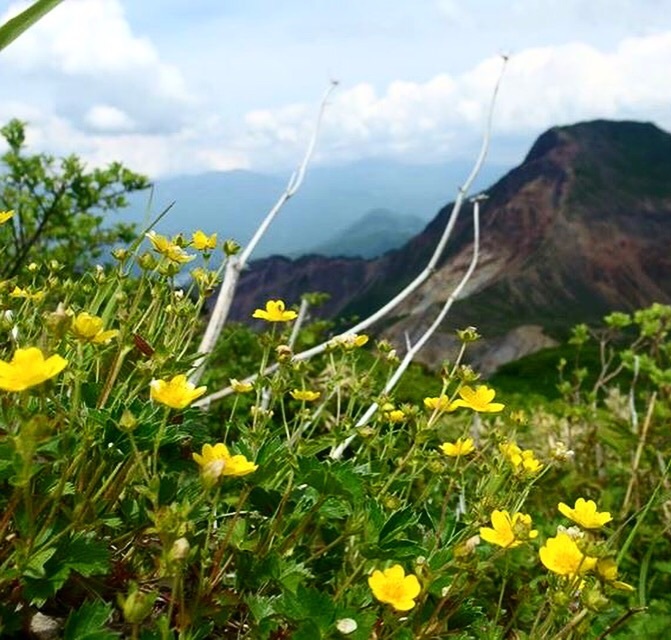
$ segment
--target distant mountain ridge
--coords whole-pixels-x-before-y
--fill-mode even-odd
[[[598,121],[553,128],[539,137],[522,163],[487,190],[488,199],[481,209],[481,256],[477,271],[438,334],[423,352],[421,358],[434,365],[451,354],[454,329],[474,324],[491,340],[480,347],[492,362],[498,362],[492,346],[498,340],[502,351],[511,335],[528,351],[552,343],[546,331],[556,334],[577,321],[593,321],[612,309],[632,310],[654,302],[671,303],[671,135],[649,123]],[[427,263],[452,208],[447,205],[424,229],[401,248],[372,261],[308,259],[282,263],[281,275],[275,272],[273,259],[258,261],[242,279],[235,301],[235,317],[248,318],[251,309],[269,297],[281,297],[294,304],[302,292],[319,290],[331,293],[331,300],[318,312],[326,316],[365,316],[410,282]],[[473,234],[470,213],[464,209],[436,272],[384,322],[383,333],[401,345],[404,333],[415,336],[428,326],[464,271],[471,255]],[[526,341],[524,327],[539,339]]]
[[[469,172],[471,161],[458,161],[441,164],[411,165],[373,159],[332,167],[321,166],[309,167],[303,185],[294,198],[290,199],[275,220],[254,254],[256,258],[274,254],[299,255],[314,251],[317,247],[331,242],[372,209],[386,208],[400,215],[418,217],[425,224],[442,204],[446,194],[453,193]],[[150,202],[146,191],[130,198],[130,208],[119,213],[120,220],[142,223],[175,202],[173,207],[156,229],[167,234],[188,233],[200,227],[207,233],[217,232],[220,238],[233,238],[243,245],[247,243],[260,222],[285,189],[291,172],[281,175],[269,175],[243,170],[182,176],[156,180]],[[495,165],[487,168],[481,179],[482,186],[504,173],[505,167]]]
[[[328,242],[316,247],[307,253],[327,256],[374,258],[380,256],[390,250],[399,248],[420,231],[426,222],[417,216],[399,214],[388,209],[377,208],[369,211],[365,215]]]

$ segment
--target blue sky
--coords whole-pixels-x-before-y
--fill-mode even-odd
[[[478,0],[281,0],[65,0],[53,12],[0,55],[0,82],[7,88],[0,109],[0,121],[17,116],[30,122],[30,142],[34,149],[80,154],[90,163],[102,164],[117,159],[153,176],[239,168],[283,171],[298,161],[310,134],[318,102],[331,77],[341,81],[327,111],[315,161],[321,164],[340,163],[373,156],[407,162],[435,162],[471,156],[478,143],[485,112],[503,52],[511,54],[496,114],[491,156],[495,162],[516,164],[533,139],[549,126],[598,117],[649,120],[671,130],[671,0]],[[0,15],[7,17],[28,3],[0,1]]]

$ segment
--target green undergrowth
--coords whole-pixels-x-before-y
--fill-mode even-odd
[[[670,308],[657,305],[632,315],[611,314],[602,328],[576,327],[566,348],[511,365],[487,383],[464,363],[475,333],[461,332],[462,355],[433,373],[415,365],[387,395],[381,391],[399,364],[394,345],[366,335],[334,335],[334,327],[322,322],[302,327],[293,346],[289,338],[297,313],[275,299],[253,314],[264,327],[257,333],[235,324],[227,327],[200,380],[194,378],[206,299],[215,290],[232,245],[222,252],[214,236],[198,233],[169,238],[151,234],[113,252],[115,263],[76,275],[54,261],[38,262],[0,287],[0,633],[7,638],[23,638],[45,616],[61,638],[239,638],[277,640],[429,638],[626,638],[631,632],[654,634],[667,620],[670,583],[668,459]],[[302,362],[293,355],[325,339],[330,342],[322,355]],[[184,292],[177,287],[197,252],[203,260]]]

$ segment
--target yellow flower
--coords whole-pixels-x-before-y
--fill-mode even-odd
[[[543,464],[539,460],[535,458],[535,453],[531,450],[525,450],[521,452],[521,461],[519,465],[521,471],[525,472],[531,475],[535,475],[537,473],[543,468]]]
[[[118,330],[103,330],[103,322],[101,318],[90,314],[86,312],[81,312],[75,319],[73,323],[72,329],[75,335],[84,342],[91,342],[95,344],[107,344],[119,334]]]
[[[421,589],[419,581],[414,574],[405,575],[403,567],[397,564],[383,571],[375,570],[368,579],[368,583],[376,599],[384,603],[392,605],[397,611],[407,611],[413,608],[416,604],[414,600],[419,596]]]
[[[207,251],[215,249],[217,245],[217,234],[215,233],[208,237],[202,230],[197,230],[192,235],[192,244],[194,248],[200,251]]]
[[[531,529],[532,520],[529,515],[517,512],[511,517],[507,510],[494,510],[491,515],[491,522],[493,528],[485,527],[480,528],[480,537],[487,542],[506,548],[512,548],[520,545],[523,541],[537,538],[538,532]]]
[[[399,423],[404,421],[406,417],[404,412],[399,409],[393,409],[384,413],[385,416],[388,421],[392,423]]]
[[[425,407],[433,411],[444,412],[449,412],[454,411],[457,407],[455,403],[451,403],[447,395],[443,394],[438,397],[424,397],[424,403]]]
[[[499,444],[499,449],[503,455],[507,458],[513,467],[516,473],[526,473],[530,475],[534,475],[542,469],[543,465],[540,461],[536,459],[533,451],[529,449],[523,451],[518,445],[513,442],[508,442]]]
[[[618,568],[615,560],[610,557],[598,559],[596,566],[596,571],[600,578],[614,588],[623,591],[634,591],[634,587],[624,582],[617,580],[618,576]]]
[[[477,386],[475,390],[471,386],[464,385],[458,391],[460,398],[454,401],[454,406],[469,408],[477,412],[498,412],[502,411],[505,405],[492,402],[495,396],[495,391],[484,385]]]
[[[291,397],[297,400],[306,402],[310,402],[316,400],[320,397],[321,393],[316,391],[294,389],[290,393]]]
[[[342,347],[347,350],[350,350],[364,346],[369,341],[369,337],[364,334],[346,334],[334,337],[331,341],[331,345],[334,347]]]
[[[240,454],[231,456],[228,449],[224,443],[217,443],[213,446],[208,443],[202,446],[201,454],[193,453],[192,455],[194,460],[201,468],[202,473],[210,479],[215,479],[222,476],[232,476],[237,477],[246,475],[255,471],[259,466],[249,461],[245,456]]]
[[[0,211],[0,225],[4,224],[5,223],[12,218],[14,214],[14,210],[4,210]]]
[[[26,349],[17,349],[12,359],[9,363],[0,360],[0,389],[7,391],[21,391],[41,383],[55,376],[63,370],[68,363],[65,359],[58,355],[53,355],[46,359],[39,348],[31,347]]]
[[[284,322],[294,320],[297,316],[297,312],[290,310],[285,310],[285,303],[281,300],[269,300],[266,304],[265,310],[259,309],[255,310],[252,317],[265,320],[269,322]]]
[[[539,554],[541,561],[546,568],[560,576],[573,577],[593,569],[597,562],[597,558],[589,557],[582,553],[574,539],[566,533],[560,532],[556,537],[548,539],[543,547],[539,550]]]
[[[613,519],[609,512],[598,512],[596,503],[591,500],[586,500],[582,498],[578,498],[573,509],[563,502],[559,503],[558,510],[565,516],[578,524],[585,529],[598,529]]]
[[[169,259],[170,261],[181,264],[188,262],[196,258],[194,257],[196,256],[187,254],[180,246],[162,235],[158,234],[154,231],[151,231],[145,235],[150,241],[155,251]]]
[[[467,455],[475,450],[473,439],[469,437],[470,438],[458,438],[456,443],[446,442],[439,446],[441,450],[445,455],[452,457],[457,457]]]
[[[253,390],[253,384],[249,382],[242,382],[232,377],[229,381],[230,386],[235,393],[247,393]]]
[[[504,456],[505,457],[512,462],[518,455],[521,460],[521,449],[516,443],[512,442],[504,442],[499,445],[499,449]]]
[[[25,289],[15,286],[9,296],[13,298],[18,298],[31,299],[35,301],[39,301],[43,299],[45,295],[45,291],[37,291],[32,293]]]
[[[170,381],[160,380],[153,380],[150,384],[150,395],[151,399],[174,409],[183,409],[205,393],[206,386],[195,388],[194,384],[187,381],[186,375],[181,374],[173,377]]]
[[[613,558],[608,557],[606,558],[602,558],[597,561],[596,568],[597,574],[605,581],[610,582],[616,580],[618,576],[618,568],[616,562]]]

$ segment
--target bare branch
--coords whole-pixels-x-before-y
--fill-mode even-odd
[[[382,396],[390,393],[399,381],[417,354],[435,332],[442,323],[454,302],[458,297],[475,270],[479,256],[480,231],[479,216],[479,204],[480,198],[474,198],[473,203],[473,217],[474,233],[473,252],[470,264],[459,283],[452,292],[434,321],[422,335],[407,351],[404,357],[382,391]],[[340,459],[349,445],[358,433],[354,432],[344,441],[331,451],[331,459]],[[375,414],[379,407],[378,402],[373,402],[354,427],[359,428],[365,426]]]
[[[292,174],[285,190],[261,223],[249,243],[239,256],[231,256],[227,262],[222,283],[213,312],[198,349],[200,355],[194,363],[190,376],[190,380],[193,384],[197,384],[203,374],[206,362],[218,339],[228,316],[237,284],[241,273],[254,250],[272,222],[286,202],[295,194],[302,184],[306,171],[313,154],[315,147],[328,98],[337,85],[336,80],[331,82],[320,103],[316,124],[303,159],[296,172]]]
[[[463,200],[484,163],[489,147],[495,102],[508,60],[508,56],[502,56],[502,67],[493,91],[481,147],[478,157],[470,174],[460,189],[442,235],[425,269],[398,294],[377,311],[346,331],[343,335],[349,335],[358,333],[368,328],[391,311],[423,284],[435,271],[438,262],[451,235],[463,202]],[[306,360],[325,351],[330,343],[330,339],[312,348],[294,355],[294,360]],[[230,387],[226,387],[197,401],[194,406],[208,406],[211,402],[227,396],[233,392]],[[277,369],[277,365],[272,365],[263,371],[264,375],[270,374]],[[255,374],[246,378],[244,382],[253,382],[259,375]]]

